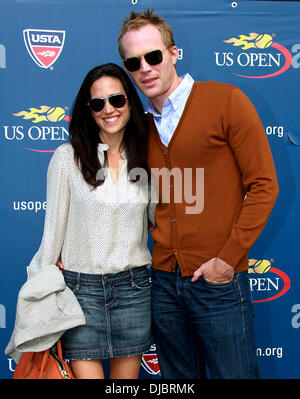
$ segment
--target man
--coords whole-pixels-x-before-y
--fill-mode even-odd
[[[149,118],[149,153],[148,166],[156,176],[159,184],[159,203],[156,208],[156,222],[152,234],[154,242],[153,253],[152,300],[153,329],[162,378],[202,378],[204,359],[212,378],[259,378],[253,327],[253,311],[248,278],[248,251],[263,230],[278,195],[278,188],[274,164],[264,129],[250,100],[235,86],[214,82],[195,82],[189,74],[179,78],[175,66],[178,55],[171,29],[161,17],[149,10],[144,13],[131,13],[130,17],[124,21],[118,41],[120,54],[125,67],[140,90],[150,101],[147,109]],[[178,176],[183,178],[183,187],[199,193],[199,184],[202,189],[204,204],[193,211],[186,197],[178,200]],[[167,167],[173,177],[180,170],[167,187],[158,172]],[[169,201],[162,200],[167,188],[169,192]],[[192,170],[193,174],[188,180],[186,172]],[[196,172],[200,170],[204,171],[204,176]]]

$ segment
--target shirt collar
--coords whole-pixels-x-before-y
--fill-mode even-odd
[[[182,78],[181,82],[178,86],[170,95],[166,100],[163,106],[163,111],[165,107],[172,107],[175,112],[177,110],[179,105],[182,101],[190,92],[194,83],[194,80],[189,73],[186,74],[180,77]],[[157,112],[153,104],[152,104],[150,100],[147,105],[146,111],[151,113],[155,117],[161,117],[162,115]]]
[[[105,157],[104,156],[104,151],[107,151],[109,149],[109,145],[107,144],[99,143],[98,146],[98,153],[100,157],[102,162],[104,162]],[[127,158],[126,150],[124,149],[121,154],[121,156],[125,161]]]

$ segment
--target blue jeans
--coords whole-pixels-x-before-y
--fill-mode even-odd
[[[254,315],[247,271],[236,274],[230,283],[214,285],[205,280],[202,275],[194,284],[191,280],[192,276],[182,277],[178,265],[174,273],[156,270],[152,270],[152,320],[154,337],[162,378],[205,378],[206,365],[211,377],[217,379],[260,378],[257,364],[253,322]]]

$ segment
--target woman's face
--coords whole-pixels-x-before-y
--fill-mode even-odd
[[[113,94],[124,94],[126,97],[126,93],[120,80],[117,78],[109,76],[103,76],[95,81],[90,88],[90,93],[91,99],[96,98],[105,98],[105,104],[103,109],[98,112],[92,112],[93,117],[100,129],[99,134],[101,139],[109,138],[110,135],[118,135],[122,136],[124,134],[125,128],[130,118],[130,108],[129,110],[128,100],[122,108],[116,108],[110,104],[107,98]]]

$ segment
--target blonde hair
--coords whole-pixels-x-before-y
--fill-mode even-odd
[[[175,45],[172,31],[170,27],[164,19],[156,14],[155,14],[154,10],[149,10],[149,9],[144,12],[136,13],[132,10],[129,17],[122,21],[122,25],[120,33],[118,39],[118,47],[119,53],[122,59],[125,59],[124,53],[122,47],[122,40],[125,33],[132,30],[136,30],[146,25],[151,24],[155,26],[160,32],[163,41],[167,48]]]

